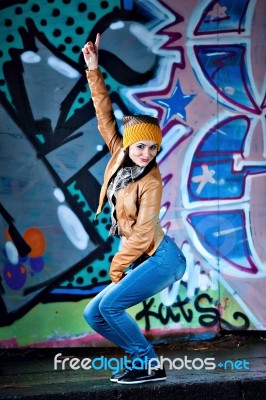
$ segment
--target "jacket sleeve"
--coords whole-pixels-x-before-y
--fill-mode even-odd
[[[133,227],[132,232],[129,238],[127,238],[120,251],[116,253],[112,260],[110,271],[110,277],[112,281],[116,283],[123,277],[124,271],[129,265],[147,251],[153,242],[155,234],[155,228],[158,223],[161,203],[162,191],[162,183],[156,180],[148,181],[140,197],[140,202],[139,211],[136,223]]]
[[[108,91],[106,86],[101,72],[99,68],[98,69],[89,71],[90,70],[86,70],[86,74],[89,86],[91,91],[92,99],[94,106],[98,123],[98,128],[103,138],[112,155],[118,148],[121,148],[122,144],[122,136],[119,132],[116,121],[113,111],[111,102]]]

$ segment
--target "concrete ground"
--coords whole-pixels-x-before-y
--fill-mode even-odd
[[[75,348],[0,350],[0,400],[12,399],[21,400],[39,399],[56,400],[67,399],[74,400],[91,399],[141,400],[145,399],[160,400],[188,400],[193,399],[202,400],[235,400],[266,400],[266,339],[265,334],[226,334],[209,341],[187,342],[156,346],[158,355],[170,359],[163,361],[168,375],[166,381],[141,384],[125,385],[110,382],[111,369],[86,369],[87,357],[94,361],[94,367],[99,367],[103,359],[114,369],[119,359],[125,355],[118,348]],[[59,352],[63,356],[56,356],[60,360],[56,371],[54,368],[55,357]],[[211,369],[206,369],[208,365]],[[115,360],[111,361],[114,356]]]

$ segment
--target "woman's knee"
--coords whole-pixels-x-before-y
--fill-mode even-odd
[[[85,308],[83,312],[84,320],[85,318],[86,322],[90,324],[91,314],[90,308],[90,304],[88,304]]]
[[[104,318],[107,318],[111,315],[117,311],[117,308],[115,304],[107,298],[103,298],[100,303],[99,306],[99,310],[101,314]]]
[[[83,314],[84,318],[89,325],[93,328],[97,325],[100,319],[102,319],[102,318],[99,312],[99,308],[94,307],[92,303],[89,303],[85,308],[83,312]]]

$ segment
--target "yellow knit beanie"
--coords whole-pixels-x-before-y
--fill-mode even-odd
[[[155,141],[158,145],[158,149],[159,151],[162,140],[162,133],[159,124],[158,118],[145,115],[135,115],[133,116],[127,116],[123,117],[122,123],[123,127],[123,147],[126,148],[130,146],[131,144],[142,141]]]

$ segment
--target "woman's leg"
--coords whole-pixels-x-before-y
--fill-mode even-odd
[[[134,353],[131,353],[131,349],[124,340],[124,339],[119,336],[112,328],[102,315],[99,309],[99,305],[102,300],[107,293],[111,291],[116,285],[113,282],[109,285],[94,297],[90,302],[84,309],[84,317],[87,323],[98,333],[110,341],[123,349],[133,357]]]
[[[148,360],[152,358],[157,358],[153,348],[145,338],[136,322],[125,310],[130,307],[137,304],[161,291],[181,278],[185,271],[185,259],[181,251],[169,237],[165,236],[162,242],[153,256],[126,275],[119,283],[115,285],[104,295],[99,304],[99,309],[102,316],[119,338],[127,344],[128,349],[131,354],[135,353],[139,358]]]

